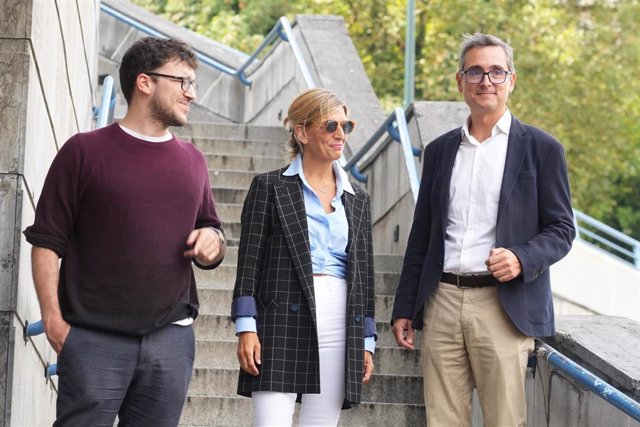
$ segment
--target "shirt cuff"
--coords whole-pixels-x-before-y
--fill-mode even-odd
[[[237,337],[240,333],[247,332],[257,332],[257,327],[256,320],[252,317],[239,317],[235,321],[236,335]]]
[[[370,317],[365,317],[364,330],[364,334],[365,338],[369,338],[370,337],[374,339],[375,342],[377,339],[377,330],[376,323],[374,319]]]
[[[376,342],[374,337],[366,337],[364,343],[364,349],[365,351],[369,351],[370,353],[375,354],[375,352]]]
[[[242,296],[233,300],[231,310],[231,317],[233,321],[240,317],[257,317],[257,304],[255,298],[252,296]]]

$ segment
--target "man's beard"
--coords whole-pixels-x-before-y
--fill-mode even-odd
[[[159,100],[158,96],[154,95],[151,99],[149,107],[150,111],[150,116],[154,119],[161,123],[164,127],[177,126],[183,126],[187,123],[187,119],[179,115],[173,110],[162,104]]]

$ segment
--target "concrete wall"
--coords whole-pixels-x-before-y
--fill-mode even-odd
[[[3,361],[0,371],[0,425],[47,425],[54,418],[55,382],[47,382],[43,374],[46,363],[56,361],[56,357],[42,335],[24,342],[22,335],[24,323],[40,320],[40,314],[30,272],[30,247],[20,232],[33,221],[34,211],[48,166],[61,144],[75,132],[92,129],[93,124],[91,108],[94,104],[93,93],[96,87],[96,58],[98,0],[4,0],[0,19],[0,132],[0,260],[0,356]]]
[[[553,289],[555,294],[595,313],[616,316],[622,316],[640,322],[640,270],[585,241],[575,240],[571,252],[562,260],[552,267]]]
[[[546,341],[555,349],[636,401],[640,401],[640,366],[637,355],[640,350],[640,323],[625,318],[606,316],[559,316],[557,320],[557,333],[555,337]],[[640,423],[613,406],[598,395],[569,377],[544,359],[540,359],[535,378],[529,376],[527,384],[528,402],[528,418],[530,426],[597,427],[606,426],[629,427],[640,427]]]

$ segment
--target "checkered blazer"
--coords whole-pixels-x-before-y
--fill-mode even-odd
[[[237,274],[234,292],[234,301],[241,297],[254,297],[257,305],[257,331],[262,347],[262,363],[259,376],[254,377],[241,370],[238,385],[238,393],[249,397],[253,391],[273,391],[293,393],[320,393],[319,356],[316,323],[316,306],[314,298],[313,276],[307,220],[301,180],[298,176],[283,176],[285,168],[255,176],[243,207]],[[360,402],[363,370],[365,317],[374,324],[374,275],[369,195],[359,186],[353,185],[355,194],[344,192],[342,198],[349,226],[347,280],[347,340],[346,344],[345,405]]]

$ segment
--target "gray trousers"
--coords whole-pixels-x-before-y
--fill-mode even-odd
[[[192,372],[195,350],[195,340],[192,326],[169,325],[142,338],[116,334],[76,326],[72,326],[58,359],[58,385],[57,418],[53,426],[105,426],[112,427],[117,415],[119,419],[119,426],[176,426],[180,418]]]

